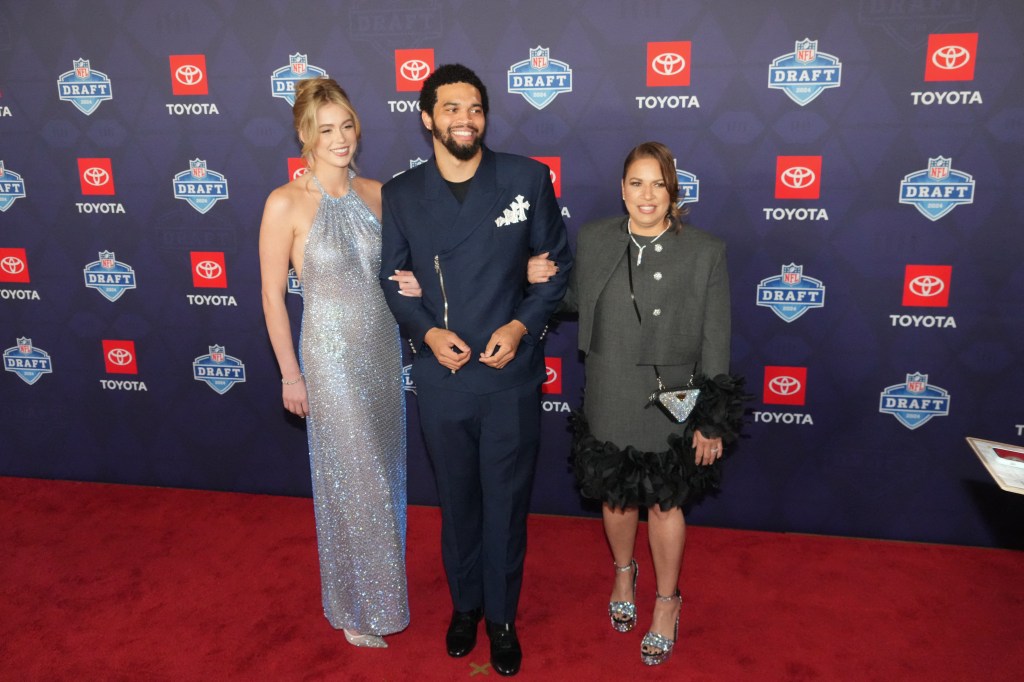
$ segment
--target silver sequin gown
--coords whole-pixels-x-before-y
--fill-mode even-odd
[[[405,629],[409,622],[405,560],[406,520],[406,431],[398,330],[378,282],[381,247],[381,225],[352,188],[343,198],[330,197],[310,174],[323,195],[306,242],[301,276],[304,302],[300,341],[300,357],[311,408],[307,424],[324,612],[332,627],[384,635]]]

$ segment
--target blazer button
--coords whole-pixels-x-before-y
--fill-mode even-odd
[[[660,316],[662,312],[660,308],[655,308],[652,312],[653,316]]]
[[[654,272],[653,275],[654,280],[659,281],[662,279],[662,273],[660,272]]]

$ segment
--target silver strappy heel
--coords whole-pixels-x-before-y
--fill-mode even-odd
[[[617,574],[632,569],[633,573],[632,590],[633,594],[632,601],[611,601],[608,608],[611,625],[616,631],[625,633],[631,631],[635,626],[637,618],[635,600],[638,571],[638,566],[634,558],[626,566],[620,566],[613,561]]]

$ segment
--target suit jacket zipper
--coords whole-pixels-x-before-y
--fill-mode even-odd
[[[444,326],[447,331],[449,329],[448,314],[448,301],[445,288],[443,274],[440,266],[439,255],[434,255],[434,269],[438,276],[443,300],[444,311],[443,316]]]

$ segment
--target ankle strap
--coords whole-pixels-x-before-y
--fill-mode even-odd
[[[681,596],[678,587],[673,594],[669,596],[664,596],[656,591],[656,599],[663,602],[668,602],[677,601],[681,604]]]
[[[613,560],[613,565],[618,573],[624,572],[633,568],[636,566],[636,560],[631,558],[630,562],[624,566],[619,565]]]

